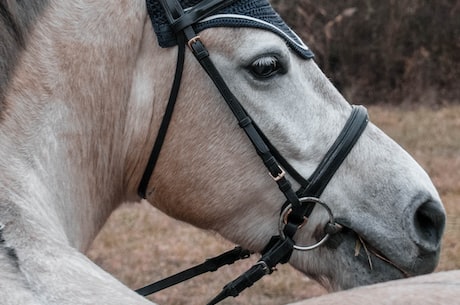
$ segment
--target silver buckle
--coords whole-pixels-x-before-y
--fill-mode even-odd
[[[277,182],[278,181],[284,177],[286,173],[283,168],[282,169],[279,165],[278,167],[280,170],[281,171],[276,177],[274,176],[269,172],[269,174],[272,178],[273,180]]]

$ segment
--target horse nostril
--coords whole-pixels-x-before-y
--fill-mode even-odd
[[[425,202],[417,208],[414,215],[414,219],[415,232],[417,237],[415,241],[421,248],[427,251],[434,251],[438,249],[440,244],[445,225],[446,218],[444,210],[439,202],[430,200]]]

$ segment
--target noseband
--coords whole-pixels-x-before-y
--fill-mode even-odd
[[[235,0],[210,0],[201,2],[185,12],[177,0],[160,0],[171,27],[175,32],[178,43],[178,56],[175,75],[167,107],[148,162],[138,189],[139,194],[142,198],[146,198],[147,187],[160,153],[172,115],[179,91],[184,64],[186,44],[216,86],[237,120],[240,127],[244,130],[271,176],[287,200],[281,210],[279,222],[279,236],[274,236],[262,252],[262,256],[258,262],[245,273],[225,286],[221,293],[208,304],[215,304],[229,296],[235,296],[265,275],[272,273],[278,263],[288,262],[293,250],[305,251],[314,249],[324,244],[332,234],[337,233],[341,228],[340,224],[336,223],[331,210],[319,197],[363,132],[368,122],[367,110],[361,106],[353,106],[351,114],[341,132],[316,169],[308,179],[303,178],[275,148],[251,118],[229,88],[211,60],[208,51],[192,26],[221,8],[230,5]],[[237,247],[235,249],[179,274],[137,290],[141,295],[148,295],[207,271],[213,271],[221,266],[249,256],[250,252]],[[308,218],[316,205],[322,206],[328,212],[329,220],[324,228],[324,237],[313,245],[297,245],[293,239],[295,234]],[[285,172],[302,187],[295,192]]]

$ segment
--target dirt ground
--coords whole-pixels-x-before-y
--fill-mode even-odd
[[[205,259],[232,248],[233,245],[214,234],[197,229],[168,217],[145,203],[123,206],[113,214],[89,251],[90,258],[103,268],[134,289],[201,262]],[[410,109],[398,109],[372,105],[369,109],[371,120],[399,143],[419,161],[432,178],[440,193],[448,214],[446,233],[444,237],[441,258],[438,270],[460,269],[460,190],[460,106],[452,106],[435,109],[422,108]],[[278,271],[264,279],[235,299],[230,299],[221,304],[261,304],[268,305],[283,304],[327,293],[322,287],[288,266],[281,266]],[[256,257],[231,267],[225,267],[218,273],[212,273],[159,293],[151,299],[161,304],[189,305],[203,304],[219,292],[224,285],[249,267],[257,259]]]

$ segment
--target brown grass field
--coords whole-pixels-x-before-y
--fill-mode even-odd
[[[134,289],[201,262],[206,258],[216,255],[234,246],[213,233],[203,231],[170,218],[145,203],[123,206],[113,214],[94,243],[88,254],[97,264]],[[433,109],[422,107],[414,107],[407,109],[372,106],[369,110],[371,120],[399,143],[415,157],[429,173],[440,193],[446,208],[448,217],[441,258],[438,270],[460,269],[460,188],[460,106],[449,106]],[[261,304],[268,305],[283,304],[327,293],[324,289],[287,265],[283,265],[273,275],[268,276],[235,299],[229,299],[220,304]],[[226,283],[236,277],[258,259],[255,257],[231,267],[225,267],[217,273],[211,273],[156,294],[151,299],[159,304],[190,305],[206,304]]]

